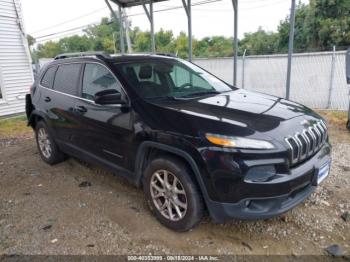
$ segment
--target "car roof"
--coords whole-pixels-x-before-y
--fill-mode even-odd
[[[100,56],[95,56],[93,55],[89,56],[73,57],[57,59],[51,62],[50,65],[65,64],[63,63],[85,62],[92,61],[120,63],[137,61],[158,60],[176,60],[179,58],[172,56],[168,55],[150,54],[126,54],[124,55],[112,55],[104,57]]]

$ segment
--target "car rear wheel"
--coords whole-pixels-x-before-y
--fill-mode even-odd
[[[38,122],[35,129],[35,133],[37,145],[41,158],[47,163],[51,165],[56,164],[65,160],[65,156],[63,152],[61,152],[50,134],[48,129],[46,125],[43,121],[39,121],[41,122]]]
[[[171,229],[177,231],[186,231],[197,225],[202,219],[204,212],[204,206],[202,197],[197,185],[193,179],[191,172],[185,163],[176,158],[170,157],[154,159],[148,166],[145,171],[143,179],[143,186],[149,205],[154,212],[157,218],[162,224]]]

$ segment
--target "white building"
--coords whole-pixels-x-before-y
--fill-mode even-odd
[[[30,55],[24,27],[23,19],[20,0],[0,0],[0,117],[25,112],[25,94],[28,93],[30,85],[34,82]]]

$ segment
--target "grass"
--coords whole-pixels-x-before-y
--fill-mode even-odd
[[[337,111],[321,110],[316,111],[322,116],[324,117],[328,124],[329,130],[330,141],[345,142],[350,143],[350,131],[346,129],[346,124],[348,120],[348,112],[344,111]]]
[[[329,123],[330,124],[338,126],[343,126],[344,128],[346,124],[348,119],[348,112],[344,111],[329,111],[323,110],[325,111],[318,111]]]
[[[15,117],[7,119],[0,120],[0,139],[13,138],[17,138],[29,135],[32,131],[30,127],[27,127],[27,120],[25,116],[18,116],[20,117]]]

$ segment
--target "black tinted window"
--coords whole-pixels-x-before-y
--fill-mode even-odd
[[[79,76],[81,65],[82,64],[69,64],[65,65],[60,65],[56,73],[54,88],[56,90],[64,93],[73,95],[77,95],[78,91]]]
[[[183,60],[171,59],[163,59],[158,61],[116,64],[116,68],[124,79],[141,97],[150,99],[155,98],[184,97],[193,97],[197,96],[208,95],[225,92],[232,90],[230,86],[202,69],[193,64]]]
[[[120,92],[121,91],[115,78],[108,69],[101,65],[95,64],[86,64],[84,74],[83,81],[82,98],[93,100],[94,96],[97,92],[110,89],[114,89]]]
[[[52,86],[55,74],[57,67],[55,66],[48,68],[45,73],[42,79],[40,84],[45,87],[50,88],[52,88]]]

